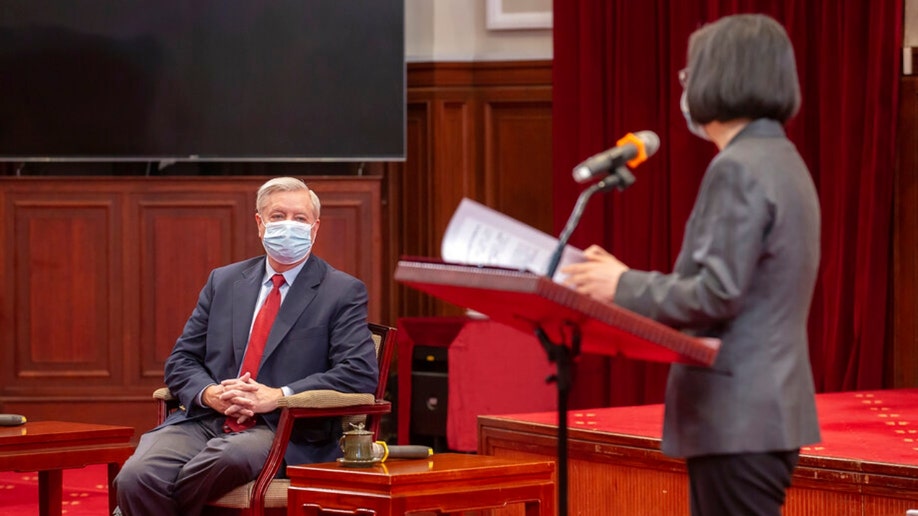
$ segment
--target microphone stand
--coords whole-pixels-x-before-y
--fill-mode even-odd
[[[549,279],[553,279],[568,241],[571,235],[578,224],[587,203],[594,194],[600,192],[607,192],[616,187],[621,191],[632,185],[635,181],[635,177],[627,167],[621,165],[613,173],[582,191],[559,238],[559,242],[551,258],[546,275]]]
[[[558,449],[558,516],[566,516],[568,511],[568,448],[567,444],[568,438],[567,418],[569,394],[573,381],[573,372],[574,360],[580,353],[581,334],[579,326],[571,323],[566,323],[562,332],[562,340],[556,343],[551,340],[541,326],[536,326],[535,332],[550,361],[556,363],[556,373],[547,379],[547,383],[555,382],[557,387]],[[564,250],[571,235],[578,224],[587,203],[592,196],[599,192],[606,192],[616,188],[623,190],[633,184],[635,179],[632,173],[624,166],[620,166],[613,173],[582,191],[562,233],[557,247],[552,256],[546,276],[552,280],[559,264]]]

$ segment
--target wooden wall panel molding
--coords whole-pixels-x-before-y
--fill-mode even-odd
[[[520,86],[551,87],[551,60],[528,60],[524,61],[449,62],[439,62],[409,63],[407,73],[407,84],[409,93],[426,88],[439,91],[458,86],[479,89],[490,87],[502,88]]]
[[[549,94],[547,98],[522,102],[501,100],[488,102],[485,106],[484,127],[485,138],[484,161],[485,204],[547,233],[551,234],[553,230],[552,197],[552,181],[544,178],[550,178],[552,173],[552,133],[551,102]]]
[[[336,268],[346,271],[365,271],[361,276],[369,291],[374,295],[369,307],[369,320],[389,323],[381,317],[382,274],[380,265],[381,259],[381,233],[378,229],[381,225],[379,204],[377,199],[375,210],[368,210],[371,200],[355,200],[348,201],[333,200],[327,204],[323,203],[320,227],[315,246],[316,253]]]
[[[138,371],[141,377],[162,382],[164,362],[198,299],[195,290],[203,286],[212,268],[232,262],[234,257],[241,256],[244,250],[240,240],[246,235],[251,239],[251,231],[247,232],[239,220],[244,218],[250,227],[253,221],[241,215],[250,211],[241,195],[234,199],[196,202],[189,200],[175,202],[141,199],[136,206],[139,212],[137,238],[138,253],[130,258],[138,263],[129,265],[126,269],[138,271],[136,294],[125,303],[126,319],[139,322],[139,328],[126,328],[125,344],[139,348],[139,366],[130,368]]]
[[[126,424],[145,432],[156,422],[151,391],[162,385],[164,361],[180,333],[211,268],[265,253],[257,236],[255,217],[255,191],[268,178],[247,176],[214,178],[0,177],[0,412],[20,412],[35,420],[50,419]],[[333,266],[364,280],[368,287],[370,319],[395,324],[383,318],[381,177],[305,177],[322,201],[322,225],[314,251]]]
[[[393,232],[386,270],[393,271],[398,257],[405,255],[438,258],[442,233],[462,197],[469,197],[540,228],[551,229],[551,91],[551,61],[536,61],[454,62],[410,63],[407,68],[408,133],[405,163],[390,164],[386,169],[387,187],[391,199],[401,200],[390,205],[389,220]],[[395,317],[459,314],[462,309],[393,284],[391,302]]]
[[[433,233],[437,235],[436,248],[439,252],[439,236],[442,235],[455,209],[463,197],[477,198],[480,191],[478,157],[479,149],[476,140],[476,104],[469,98],[461,100],[451,100],[438,102],[436,106],[438,111],[434,129],[434,169],[431,177],[436,193],[437,202],[434,208],[433,219]]]
[[[381,191],[381,176],[367,176],[335,179],[329,178],[320,182],[307,180],[321,198],[320,228],[315,245],[315,252],[333,266],[360,278],[367,286],[370,297],[368,309],[370,320],[393,325],[395,319],[389,320],[384,303],[388,282],[383,282],[383,259],[382,242],[383,213]],[[260,242],[255,238],[255,242],[260,246]]]
[[[6,327],[13,337],[15,354],[11,378],[20,389],[43,384],[54,378],[70,378],[83,380],[110,379],[115,375],[110,351],[115,343],[111,329],[104,321],[117,313],[121,293],[108,287],[116,282],[120,261],[116,250],[111,244],[111,234],[116,230],[118,215],[114,201],[106,199],[57,202],[45,195],[26,195],[11,201],[10,220],[15,235],[13,263],[20,265],[8,271],[13,281],[4,287],[17,307],[28,307],[13,313],[13,324]]]
[[[393,270],[400,256],[433,256],[435,251],[433,247],[436,237],[429,219],[436,201],[434,195],[436,191],[429,171],[433,169],[431,141],[433,110],[433,101],[428,98],[415,98],[408,102],[406,112],[406,141],[407,155],[412,156],[403,163],[388,163],[385,172],[389,213],[387,219],[386,265],[384,271],[390,285],[388,303],[390,320],[395,321],[400,313],[435,313],[435,301],[429,296],[424,296],[417,291],[395,284],[391,279]]]

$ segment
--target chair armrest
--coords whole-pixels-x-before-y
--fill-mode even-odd
[[[169,401],[175,399],[170,390],[166,387],[161,387],[163,388],[156,389],[153,394],[153,398],[164,401]]]
[[[295,420],[306,418],[323,417],[341,417],[345,419],[351,415],[382,414],[391,412],[391,402],[383,400],[376,400],[374,394],[360,393],[343,393],[331,390],[312,390],[281,398],[278,402],[278,407],[281,411],[273,442],[263,468],[254,482],[252,492],[252,507],[263,507],[265,494],[271,481],[275,477],[281,466],[293,428]]]
[[[346,393],[330,390],[311,390],[278,399],[278,407],[303,408],[325,408],[346,407],[360,405],[371,405],[376,401],[374,395],[370,393]],[[153,394],[154,399],[166,402],[176,399],[168,388],[164,387],[155,390]]]
[[[371,405],[375,403],[375,396],[371,393],[344,393],[332,390],[311,390],[284,397],[278,400],[278,407],[283,408],[328,408],[345,407],[361,405]]]

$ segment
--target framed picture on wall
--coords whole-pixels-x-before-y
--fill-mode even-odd
[[[548,29],[552,27],[552,0],[486,0],[486,27],[490,30],[540,29]]]

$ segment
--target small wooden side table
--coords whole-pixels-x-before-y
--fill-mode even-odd
[[[132,427],[128,427],[54,421],[36,421],[13,427],[0,427],[0,471],[39,471],[39,512],[41,516],[60,516],[62,512],[62,469],[82,468],[91,464],[107,464],[108,470],[109,504],[111,511],[116,506],[115,493],[111,483],[125,461],[134,452],[130,440],[135,431]]]
[[[367,516],[392,516],[421,511],[447,513],[495,508],[515,503],[525,503],[525,516],[555,516],[555,462],[551,461],[446,453],[419,460],[393,460],[365,468],[346,467],[336,462],[287,467],[291,483],[288,493],[288,516],[316,516],[324,514]]]

